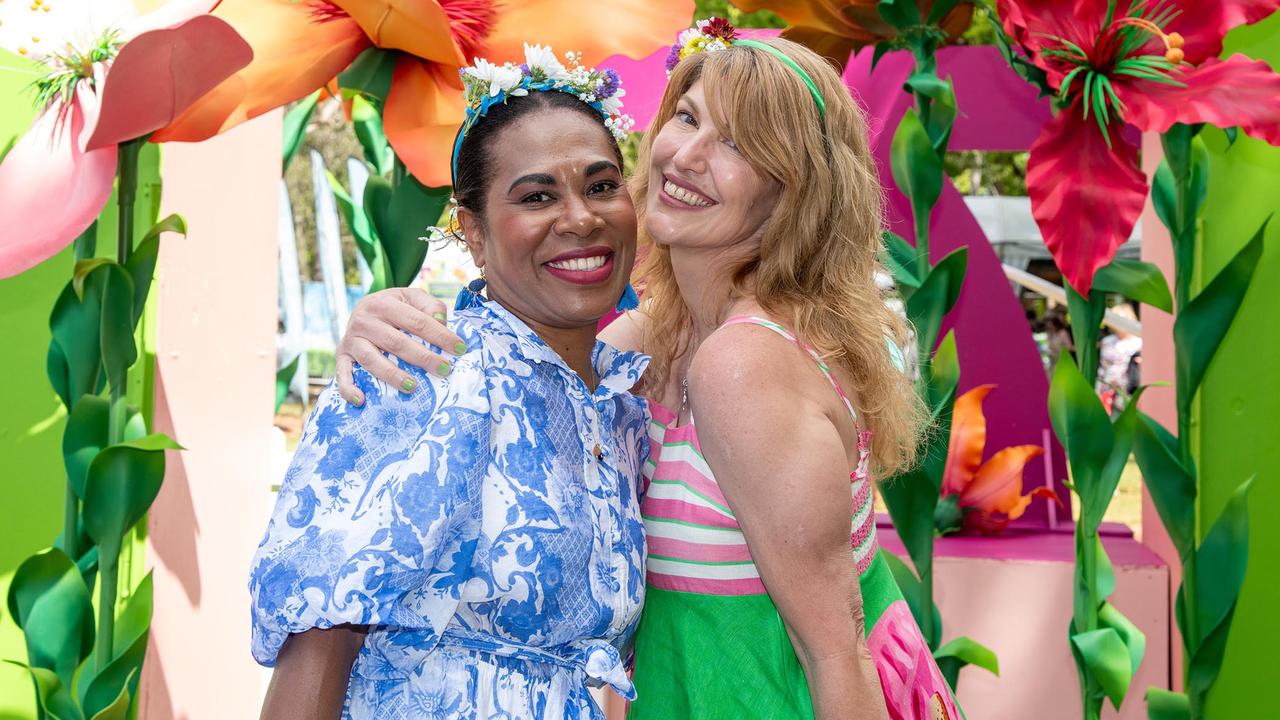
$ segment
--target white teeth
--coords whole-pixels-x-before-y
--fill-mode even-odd
[[[589,271],[597,269],[603,266],[607,260],[607,256],[602,255],[583,258],[577,258],[555,262],[549,262],[548,265],[558,269],[576,271]]]
[[[679,186],[668,180],[663,187],[664,192],[669,196],[691,206],[702,207],[709,206],[711,203],[700,196],[693,193]]]

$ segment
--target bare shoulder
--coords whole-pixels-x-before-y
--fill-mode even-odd
[[[622,314],[600,331],[598,339],[620,351],[644,351],[643,344],[644,336],[648,326],[648,316],[640,310],[631,310]]]
[[[802,351],[789,341],[768,328],[746,323],[721,328],[704,340],[695,353],[689,374],[691,400],[696,400],[699,416],[704,417],[720,408],[729,408],[744,415],[766,407],[775,418],[791,404],[786,399],[808,396]]]

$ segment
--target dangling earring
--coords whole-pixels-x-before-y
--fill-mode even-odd
[[[623,293],[619,299],[615,307],[616,311],[622,313],[639,308],[639,299],[637,294],[632,285],[628,283]]]
[[[480,294],[486,286],[486,281],[483,268],[481,268],[481,277],[470,282],[457,296],[455,303],[454,310],[459,311],[480,306],[485,302],[485,298]]]

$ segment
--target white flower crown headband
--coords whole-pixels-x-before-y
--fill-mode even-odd
[[[616,140],[621,141],[634,126],[634,119],[621,112],[623,91],[618,73],[610,68],[587,68],[580,65],[581,53],[566,52],[564,56],[569,65],[562,64],[549,46],[531,45],[525,43],[525,63],[519,65],[509,62],[500,66],[481,58],[475,58],[472,66],[462,68],[460,72],[467,106],[465,119],[458,133],[453,151],[451,167],[456,181],[458,154],[466,134],[494,106],[506,103],[509,98],[528,95],[532,91],[558,91],[573,95],[597,111]]]

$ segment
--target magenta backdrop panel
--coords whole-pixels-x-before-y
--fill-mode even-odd
[[[1047,412],[1048,381],[1021,307],[993,249],[956,189],[948,181],[932,217],[931,260],[935,262],[959,247],[969,247],[969,269],[959,302],[942,330],[955,329],[962,374],[960,392],[988,382],[999,386],[984,402],[988,423],[987,458],[1003,447],[1023,444],[1044,445],[1046,437],[1051,458],[1047,475],[1044,457],[1030,461],[1023,480],[1027,488],[1049,482],[1064,500],[1068,495],[1061,481],[1066,475],[1064,453],[1050,430]],[[951,150],[1026,151],[1050,116],[1047,99],[1037,99],[1035,90],[1009,69],[995,47],[951,47],[939,53],[940,76],[954,79],[959,110],[951,143]],[[871,75],[869,49],[854,56],[844,75],[845,84],[868,112],[873,146],[888,200],[888,221],[890,229],[914,242],[909,203],[897,189],[888,166],[892,133],[913,100],[902,88],[911,68],[911,58],[905,51],[884,55]],[[626,89],[626,111],[636,118],[638,128],[646,128],[656,110],[666,83],[665,48],[640,61],[615,56],[604,63],[620,72]],[[1051,512],[1044,501],[1035,501],[1017,525],[1025,527],[1049,527]],[[1057,509],[1051,514],[1061,521],[1069,521],[1069,512]],[[777,33],[748,31],[757,36]]]

